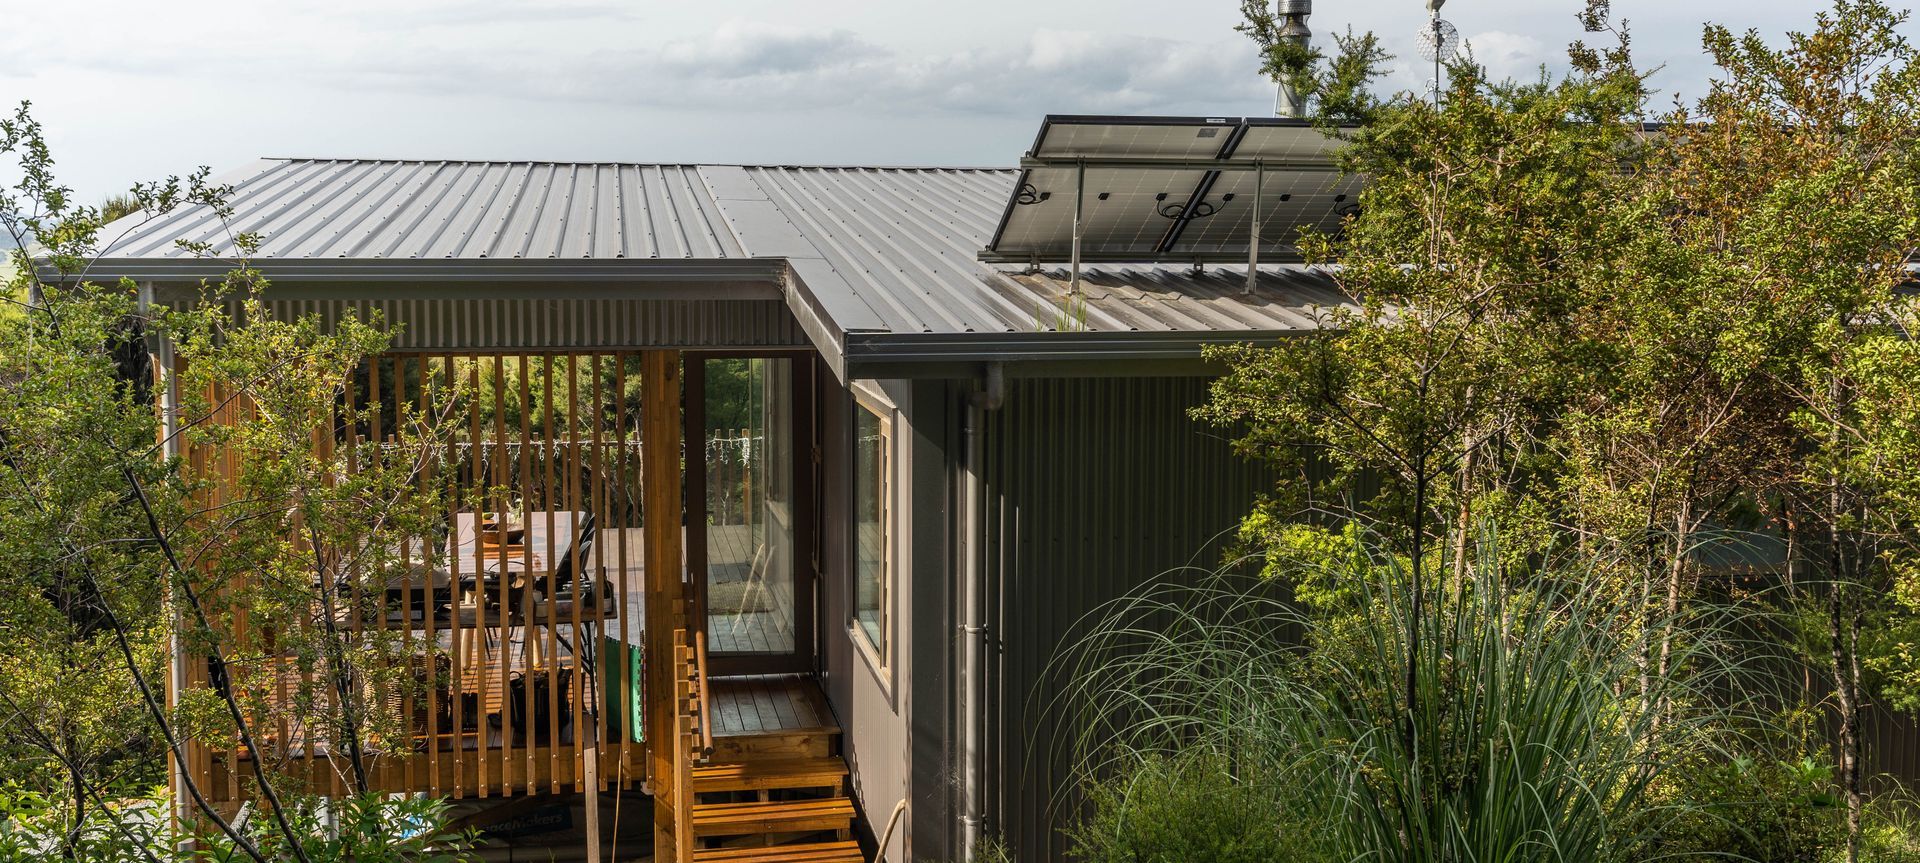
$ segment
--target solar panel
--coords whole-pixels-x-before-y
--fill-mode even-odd
[[[979,256],[985,261],[1082,262],[1248,261],[1252,229],[1251,218],[1257,186],[1261,218],[1260,260],[1298,260],[1294,244],[1303,226],[1332,231],[1351,208],[1360,188],[1356,178],[1343,178],[1332,164],[1338,141],[1298,121],[1230,118],[1049,116],[1042,125],[991,244]],[[1075,255],[1075,200],[1079,203],[1079,249]]]
[[[1354,208],[1361,182],[1355,177],[1344,177],[1336,172],[1268,171],[1260,177],[1262,260],[1298,259],[1295,246],[1302,228],[1313,228],[1325,233],[1338,229],[1341,219]],[[1238,262],[1246,262],[1256,181],[1254,171],[1223,172],[1210,189],[1208,197],[1218,208],[1209,216],[1192,219],[1164,252],[1170,257],[1182,260],[1229,258]]]
[[[1057,116],[1047,117],[1030,155],[1039,158],[1109,158],[1216,159],[1242,122],[1235,118],[1137,117]]]
[[[1247,127],[1242,139],[1231,154],[1234,159],[1277,161],[1328,162],[1333,159],[1340,142],[1318,129],[1299,121],[1280,118],[1251,118],[1246,121]]]

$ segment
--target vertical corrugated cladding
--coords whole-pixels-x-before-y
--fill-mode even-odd
[[[1011,379],[1004,407],[987,415],[983,457],[988,591],[988,831],[1007,843],[1020,861],[1061,860],[1068,849],[1059,829],[1070,823],[1078,807],[1069,772],[1071,733],[1054,709],[1061,683],[1054,661],[1076,638],[1090,611],[1187,565],[1212,568],[1219,561],[1223,539],[1273,481],[1271,471],[1233,455],[1223,434],[1192,419],[1188,412],[1207,398],[1208,379],[1189,377],[1131,378]]]
[[[394,332],[394,350],[454,349],[459,350],[667,347],[802,347],[811,344],[783,301],[595,298],[518,299],[514,298],[434,299],[270,300],[266,311],[284,320],[316,314],[329,329],[350,312],[365,321],[377,311]],[[238,301],[229,303],[229,312],[238,315]]]

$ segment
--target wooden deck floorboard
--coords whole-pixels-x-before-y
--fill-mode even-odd
[[[761,734],[830,727],[834,724],[830,716],[823,714],[817,681],[806,675],[754,675],[713,678],[709,684],[716,717],[715,736],[730,736]]]

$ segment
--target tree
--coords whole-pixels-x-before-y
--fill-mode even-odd
[[[1199,416],[1241,430],[1237,443],[1244,452],[1280,463],[1291,477],[1308,477],[1266,503],[1267,514],[1337,497],[1376,476],[1382,489],[1361,507],[1409,547],[1413,614],[1420,615],[1436,560],[1451,561],[1450,582],[1462,582],[1470,562],[1465,546],[1477,518],[1512,516],[1508,540],[1523,540],[1543,514],[1528,511],[1544,498],[1541,442],[1563,407],[1564,393],[1585,360],[1573,329],[1577,322],[1576,274],[1602,263],[1620,163],[1632,157],[1644,89],[1626,56],[1624,44],[1560,81],[1492,82],[1470,59],[1452,65],[1443,106],[1407,94],[1371,108],[1368,124],[1340,132],[1334,116],[1322,116],[1326,129],[1347,139],[1339,157],[1342,170],[1369,178],[1358,212],[1346,219],[1338,236],[1304,235],[1299,245],[1354,301],[1323,313],[1319,332],[1271,348],[1225,347],[1208,352],[1228,367]],[[1372,51],[1370,39],[1351,40],[1325,79],[1365,82],[1366,76],[1348,70]],[[1416,663],[1409,659],[1406,686],[1408,735],[1418,714]],[[1512,542],[1516,555],[1540,551],[1536,539]],[[1450,554],[1431,552],[1450,524]],[[1315,483],[1310,458],[1330,467]],[[1264,25],[1255,18],[1249,26],[1258,39]],[[1409,655],[1420,652],[1417,626]]]
[[[1905,388],[1920,380],[1902,325],[1912,320],[1896,294],[1920,248],[1920,170],[1911,143],[1920,132],[1920,69],[1899,30],[1907,18],[1877,0],[1838,0],[1809,33],[1789,33],[1785,47],[1773,48],[1752,31],[1740,36],[1720,26],[1707,27],[1703,42],[1722,72],[1695,112],[1678,111],[1670,120],[1661,170],[1650,173],[1645,196],[1660,225],[1659,254],[1685,263],[1688,291],[1697,278],[1707,293],[1674,301],[1727,317],[1715,334],[1713,371],[1766,393],[1763,402],[1734,407],[1738,421],[1758,431],[1745,483],[1754,496],[1778,496],[1791,511],[1825,585],[1825,664],[1838,720],[1840,780],[1848,802],[1849,860],[1856,859],[1864,801],[1860,731],[1863,689],[1863,636],[1869,621],[1883,615],[1891,577],[1911,565],[1916,511],[1901,490],[1911,487],[1914,465],[1900,458],[1908,435]]]
[[[1635,626],[1684,616],[1701,573],[1696,547],[1713,526],[1732,526],[1753,509],[1787,514],[1792,572],[1818,572],[1819,664],[1833,689],[1840,779],[1856,849],[1864,804],[1859,726],[1869,671],[1888,675],[1882,691],[1901,704],[1920,704],[1916,563],[1920,357],[1910,342],[1915,309],[1899,292],[1920,253],[1919,73],[1899,29],[1907,19],[1876,0],[1839,0],[1810,33],[1791,33],[1784,48],[1710,25],[1703,43],[1722,72],[1696,107],[1677,107],[1654,127],[1641,126],[1644,88],[1603,2],[1590,3],[1582,21],[1619,37],[1616,48],[1573,47],[1571,75],[1524,84],[1487,82],[1470,61],[1453,65],[1442,105],[1405,97],[1366,105],[1367,124],[1347,136],[1341,166],[1370,180],[1340,236],[1303,238],[1302,247],[1355,301],[1323,315],[1323,331],[1271,349],[1227,348],[1211,353],[1229,366],[1200,416],[1237,427],[1244,451],[1288,466],[1289,481],[1247,521],[1243,534],[1270,555],[1300,544],[1299,511],[1380,483],[1339,514],[1371,517],[1406,544],[1417,603],[1423,578],[1472,566],[1461,550],[1475,520],[1495,517],[1523,560],[1568,543],[1622,564],[1607,573],[1639,598]],[[1269,71],[1309,82],[1366,80],[1311,52],[1284,44],[1250,5],[1247,29],[1267,52]],[[1679,673],[1671,627],[1646,642],[1639,689]],[[1407,723],[1420,716],[1409,671]],[[1451,528],[1450,555],[1431,551]]]
[[[25,105],[0,124],[0,151],[20,159],[22,180],[0,196],[0,222],[17,246],[0,322],[0,539],[0,648],[11,665],[0,686],[6,744],[33,755],[19,769],[36,787],[68,789],[56,807],[14,814],[22,824],[61,824],[57,852],[66,859],[176,859],[171,821],[120,803],[157,779],[164,756],[180,759],[193,741],[225,748],[237,736],[248,743],[262,816],[236,827],[185,771],[173,777],[194,803],[186,834],[228,858],[322,860],[347,854],[364,861],[445,842],[430,819],[424,837],[389,829],[394,818],[438,815],[416,802],[365,798],[348,806],[362,835],[342,834],[315,818],[304,788],[272,773],[258,728],[268,709],[298,711],[293,719],[328,738],[361,792],[371,730],[390,720],[367,694],[391,683],[397,661],[389,646],[341,623],[370,612],[359,589],[396,563],[391,538],[417,532],[439,483],[426,481],[433,462],[420,456],[441,433],[430,412],[398,408],[389,418],[400,442],[394,449],[369,448],[353,433],[368,411],[349,396],[351,375],[387,344],[380,324],[349,321],[324,331],[315,319],[275,321],[258,301],[267,282],[241,259],[227,278],[205,286],[203,299],[174,308],[149,303],[133,283],[97,284],[87,277],[104,217],[57,184],[39,126]],[[156,215],[180,206],[208,207],[224,218],[227,190],[206,184],[205,172],[133,188],[131,210]],[[178,383],[188,396],[176,426],[163,427],[154,406],[148,340],[165,338],[188,363]],[[268,702],[239,667],[271,667],[285,656],[319,669],[317,686],[290,704]],[[163,664],[176,631],[183,652],[208,658],[206,681],[165,703]],[[225,448],[237,470],[221,484],[168,453],[173,446]],[[239,301],[245,317],[228,317],[228,299]],[[458,397],[450,384],[438,406]]]

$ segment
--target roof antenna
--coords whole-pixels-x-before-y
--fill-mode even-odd
[[[1293,44],[1303,48],[1307,46],[1311,37],[1311,32],[1307,25],[1307,19],[1312,11],[1312,0],[1276,0],[1276,12],[1281,21],[1278,37],[1279,41]],[[1298,118],[1306,115],[1305,100],[1289,77],[1283,74],[1278,82],[1278,91],[1274,109],[1275,117]]]
[[[1431,81],[1434,105],[1439,106],[1445,85],[1442,66],[1453,59],[1459,49],[1460,39],[1457,27],[1440,17],[1440,9],[1447,0],[1426,0],[1426,7],[1430,18],[1429,25],[1416,36],[1417,50],[1422,58],[1434,63],[1434,77]]]

